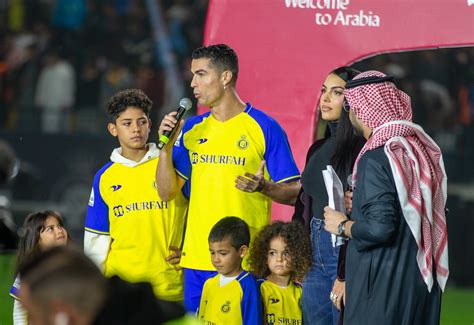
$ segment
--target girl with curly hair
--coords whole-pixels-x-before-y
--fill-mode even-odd
[[[251,247],[249,261],[252,272],[262,279],[259,281],[264,310],[264,324],[273,324],[279,321],[286,323],[296,324],[302,322],[301,300],[302,290],[300,283],[311,266],[312,255],[310,238],[303,225],[298,222],[287,223],[278,221],[267,226],[257,234]]]

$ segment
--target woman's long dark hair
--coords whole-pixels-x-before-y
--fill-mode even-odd
[[[342,109],[337,128],[336,139],[336,147],[333,155],[330,161],[336,172],[344,185],[348,174],[352,170],[355,159],[358,153],[356,148],[361,148],[361,143],[363,140],[360,136],[356,136],[352,125],[349,118],[349,113]],[[358,70],[343,66],[332,71],[331,74],[336,75],[347,82],[360,73]]]

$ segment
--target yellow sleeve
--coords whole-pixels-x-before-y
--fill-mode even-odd
[[[170,234],[171,234],[170,239],[170,245],[182,249],[186,221],[187,215],[188,201],[180,192],[175,200],[174,199],[175,205],[175,212],[174,219],[171,225]]]
[[[204,319],[205,317],[207,301],[208,282],[207,280],[204,285],[201,297],[200,304],[198,312],[198,319]]]

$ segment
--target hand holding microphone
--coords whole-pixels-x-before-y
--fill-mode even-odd
[[[179,133],[174,131],[180,128],[181,121],[184,115],[192,106],[191,100],[187,98],[183,98],[180,102],[177,111],[166,115],[160,125],[159,130],[159,140],[157,146],[159,150],[163,149],[171,139],[175,140],[175,139]]]

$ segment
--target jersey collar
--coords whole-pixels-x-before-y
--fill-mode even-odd
[[[159,151],[157,148],[155,143],[149,143],[148,145],[147,143],[148,149],[148,151],[142,159],[138,162],[136,162],[132,160],[126,158],[121,155],[122,151],[123,150],[119,147],[114,149],[110,157],[110,160],[115,163],[118,163],[124,165],[128,167],[134,167],[144,163],[150,160],[159,156]]]

